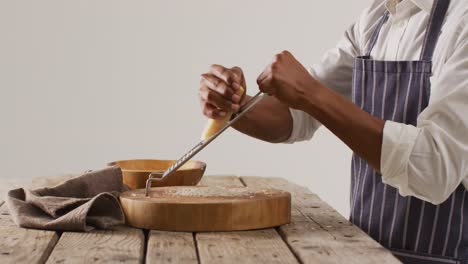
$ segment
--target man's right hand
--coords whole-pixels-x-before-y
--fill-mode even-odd
[[[209,72],[202,74],[201,77],[199,92],[199,97],[202,110],[203,113],[206,117],[214,119],[219,119],[226,116],[227,112],[236,112],[240,109],[240,104],[243,98],[235,94],[235,91],[242,86],[245,90],[246,88],[245,79],[242,70],[238,67],[228,68],[222,67],[224,66],[214,64],[210,68]]]

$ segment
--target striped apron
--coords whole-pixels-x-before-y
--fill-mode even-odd
[[[351,213],[350,220],[391,251],[404,263],[468,263],[468,196],[462,184],[456,189],[446,201],[437,206],[413,197],[404,197],[399,194],[397,189],[382,183],[381,176],[364,160],[354,154],[352,159],[351,174]],[[370,40],[366,55],[355,58],[354,67],[352,101],[366,112],[383,119],[416,126],[419,113],[427,107],[430,95],[430,80],[432,64],[432,57],[449,4],[449,0],[435,0],[426,31],[420,61],[381,61],[373,60],[370,55],[382,27],[389,18],[388,10],[378,23]]]

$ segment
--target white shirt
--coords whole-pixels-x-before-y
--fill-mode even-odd
[[[404,196],[410,195],[435,204],[443,203],[462,182],[468,189],[468,0],[451,0],[451,2],[433,58],[433,75],[431,79],[431,95],[428,107],[419,115],[416,126],[387,121],[384,126],[381,161],[382,181],[398,189],[400,194]],[[387,9],[390,13],[389,21],[381,29],[380,35],[371,55],[375,60],[419,60],[423,39],[434,0],[375,0],[372,5],[362,13],[358,21],[347,30],[344,37],[337,46],[326,53],[320,63],[310,69],[311,74],[323,84],[350,99],[352,84],[352,74],[353,60],[356,56],[365,55],[367,45],[375,25]],[[293,119],[293,128],[291,136],[285,143],[290,143],[310,139],[321,124],[309,115],[302,111],[290,109]]]

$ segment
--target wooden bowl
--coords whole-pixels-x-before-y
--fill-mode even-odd
[[[151,173],[162,173],[173,164],[176,160],[169,160],[137,159],[135,160],[121,160],[109,163],[108,166],[117,166],[121,168],[123,176],[123,182],[132,189],[142,189],[146,187],[146,181]],[[152,187],[175,186],[193,186],[198,184],[204,173],[207,165],[203,162],[190,160],[167,178],[161,181],[152,181]]]

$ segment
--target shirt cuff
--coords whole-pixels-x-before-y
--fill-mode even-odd
[[[281,143],[290,144],[301,141],[310,140],[313,136],[315,132],[321,125],[317,120],[308,114],[300,110],[290,108],[289,110],[292,118],[293,124],[292,132],[290,136],[287,140]]]
[[[391,186],[399,189],[400,194],[404,196],[409,195],[408,191],[408,170],[407,170],[410,157],[417,138],[419,134],[419,129],[411,125],[408,125],[391,121],[386,121],[384,126],[382,146],[381,157],[381,166],[382,182]]]

